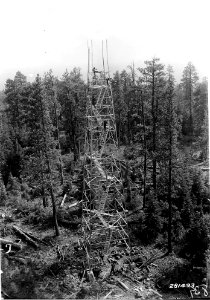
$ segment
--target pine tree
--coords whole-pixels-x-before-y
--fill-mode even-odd
[[[84,143],[84,133],[85,125],[84,127],[85,117],[84,119],[86,106],[85,101],[85,85],[82,79],[80,69],[74,68],[70,73],[67,71],[64,73],[58,87],[58,92],[57,96],[61,106],[61,123],[63,127],[67,134],[68,138],[68,147],[73,151],[74,157],[74,161],[78,160],[80,150],[80,146]]]
[[[126,121],[126,117],[127,111],[126,113],[127,108],[124,97],[124,94],[122,81],[120,73],[118,71],[114,74],[112,82],[112,90],[115,113],[116,125],[117,130],[118,140],[120,144],[125,144],[126,142],[125,138],[125,134],[126,126],[125,128]]]
[[[47,205],[47,200],[46,196],[47,192],[47,182],[46,178],[47,174],[43,152],[44,145],[43,140],[43,136],[42,121],[41,117],[42,113],[42,86],[41,79],[38,74],[31,87],[31,93],[28,99],[25,109],[27,112],[27,117],[25,120],[26,126],[26,130],[28,133],[28,146],[24,152],[24,174],[25,180],[31,184],[40,188],[43,201],[43,206],[46,207]]]
[[[150,101],[151,116],[152,136],[151,142],[152,164],[153,166],[152,175],[153,188],[156,193],[157,185],[157,166],[158,144],[158,134],[159,118],[161,114],[160,112],[161,108],[160,102],[163,95],[163,88],[165,83],[164,76],[164,66],[159,63],[159,58],[154,58],[150,61],[145,61],[146,67],[139,69],[144,77],[147,84],[147,91]]]
[[[15,143],[15,152],[20,155],[20,147],[23,141],[24,129],[24,117],[23,102],[25,98],[25,92],[26,94],[28,84],[26,78],[22,73],[18,71],[15,76],[14,80],[8,79],[6,82],[6,86],[5,91],[6,97],[5,99],[7,115],[9,120],[10,125],[12,128],[14,133]]]
[[[185,198],[183,203],[183,207],[181,211],[181,213],[182,223],[185,229],[187,229],[191,227],[195,220],[194,207],[191,199],[189,194],[187,194]]]
[[[152,243],[157,238],[159,233],[161,232],[162,224],[160,212],[160,207],[157,199],[155,195],[155,193],[151,193],[148,197],[147,201],[147,205],[144,211],[145,215],[144,224],[144,238],[147,243]]]
[[[175,80],[173,74],[173,70],[171,66],[168,66],[167,71],[165,91],[165,95],[163,101],[163,107],[162,111],[163,113],[161,123],[161,133],[160,138],[162,147],[161,156],[161,160],[158,164],[162,165],[161,172],[166,174],[167,193],[168,209],[168,253],[172,252],[172,177],[174,174],[174,166],[176,163],[177,153],[176,149],[177,139],[177,118],[175,108],[174,98]]]
[[[9,175],[9,167],[8,165],[9,159],[14,151],[14,149],[10,131],[9,128],[8,120],[7,115],[5,109],[4,108],[1,112],[0,110],[0,171],[2,174],[2,176],[4,179],[6,183]]]
[[[197,84],[195,87],[194,95],[193,108],[193,112],[194,128],[194,134],[197,136],[201,136],[202,134],[202,128],[205,123],[207,115],[208,109],[208,82],[207,78],[203,78],[202,82]]]
[[[45,158],[47,170],[47,177],[48,181],[47,181],[52,203],[53,211],[53,216],[55,231],[57,236],[60,234],[58,225],[57,216],[56,202],[54,188],[56,180],[56,173],[55,171],[53,175],[53,172],[56,165],[58,154],[56,150],[55,139],[54,141],[53,132],[53,128],[52,121],[50,118],[50,107],[51,103],[49,103],[48,93],[48,89],[46,83],[47,79],[47,75],[45,75],[42,86],[42,90],[41,107],[41,120],[43,135],[43,150],[41,150],[41,154],[42,153],[44,158]]]
[[[185,109],[183,113],[183,134],[185,135],[189,135],[192,139],[192,137],[194,133],[193,116],[194,96],[194,91],[198,80],[198,76],[196,70],[194,66],[190,61],[184,70],[182,78],[181,83],[183,91],[183,98],[185,106],[184,109]]]
[[[7,174],[10,170],[14,176],[19,178],[21,177],[23,157],[23,150],[27,145],[27,141],[28,137],[26,131],[26,127],[25,120],[27,113],[24,106],[27,106],[27,100],[29,96],[30,92],[30,83],[27,82],[26,77],[22,73],[18,71],[15,76],[13,80],[9,79],[6,81],[5,94],[6,96],[4,100],[6,109],[5,110],[7,121],[7,125],[9,136],[9,138],[12,143],[12,148],[7,159]]]
[[[49,72],[45,74],[44,82],[46,94],[45,96],[48,98],[47,100],[49,104],[50,113],[50,117],[52,121],[53,126],[54,134],[56,138],[56,147],[58,155],[59,163],[59,168],[61,185],[63,185],[64,181],[63,166],[61,154],[61,152],[59,128],[58,116],[60,112],[60,104],[58,103],[57,94],[57,90],[58,80],[53,76],[52,71],[51,69]]]
[[[194,221],[189,230],[188,230],[183,238],[182,243],[180,254],[183,256],[188,258],[193,266],[205,266],[206,264],[206,259],[205,254],[207,249],[208,249],[210,241],[208,234],[208,229],[206,224],[205,223],[204,218],[197,214],[195,217]]]
[[[143,140],[143,153],[144,157],[143,168],[143,208],[145,208],[146,204],[146,190],[147,172],[147,158],[148,154],[147,147],[147,132],[146,115],[145,101],[146,99],[146,88],[144,84],[140,84],[140,91],[139,95],[141,106],[141,118],[142,122]]]
[[[20,196],[21,188],[19,180],[10,173],[9,175],[8,182],[6,188],[6,189],[11,195],[16,196]]]
[[[47,76],[42,80],[38,75],[35,81],[32,85],[32,89],[31,94],[28,100],[28,105],[27,109],[28,113],[28,118],[26,118],[26,122],[27,130],[29,133],[28,147],[25,152],[25,171],[24,173],[28,180],[41,186],[43,201],[43,205],[46,206],[46,197],[47,191],[50,193],[53,210],[53,217],[56,235],[59,235],[59,231],[58,227],[54,187],[58,186],[58,174],[57,169],[59,156],[56,147],[56,142],[54,136],[54,129],[50,115],[53,103],[50,101],[49,94],[49,88],[46,81],[48,80]]]

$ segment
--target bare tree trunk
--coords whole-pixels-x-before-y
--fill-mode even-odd
[[[170,126],[169,148],[169,169],[168,167],[169,175],[168,192],[168,201],[169,207],[168,212],[169,210],[168,219],[168,252],[171,253],[172,251],[172,242],[171,238],[172,234],[172,201],[171,196],[172,178],[172,140],[171,123]]]
[[[193,122],[192,107],[192,88],[191,75],[192,77],[191,71],[191,67],[190,69],[190,76],[189,80],[190,78],[189,86],[189,90],[190,106],[190,114],[189,121],[190,125],[189,123],[190,127],[190,135],[192,139],[193,133]]]
[[[63,164],[62,165],[61,151],[60,141],[59,130],[58,118],[57,113],[57,103],[56,105],[57,99],[57,92],[55,89],[54,94],[54,109],[56,130],[57,139],[59,154],[59,169],[61,181],[61,185],[63,185],[64,183]]]
[[[61,235],[60,234],[58,224],[57,217],[57,213],[55,197],[53,189],[52,180],[52,172],[50,163],[49,159],[48,154],[46,154],[47,158],[47,162],[48,170],[50,178],[49,183],[49,188],[52,202],[53,210],[53,218],[54,224],[56,235],[57,236]]]
[[[130,109],[128,105],[127,121],[127,135],[128,145],[130,145],[131,139],[130,124],[130,114],[129,109]]]
[[[128,162],[127,160],[126,165],[125,180],[127,189],[127,193],[126,202],[129,203],[131,202],[131,188],[130,184],[129,171],[129,167]]]
[[[44,185],[42,182],[42,192],[43,206],[45,209],[47,206],[47,199],[46,198]]]
[[[119,112],[119,117],[118,120],[119,118],[118,125],[118,136],[119,146],[121,143],[121,116],[120,115],[121,115]]]
[[[173,138],[173,134],[172,130],[173,122],[173,108],[172,97],[173,96],[169,97],[169,112],[170,116],[169,117],[169,152],[168,171],[168,195],[168,206],[169,204],[168,213],[168,253],[171,253],[172,251],[172,194],[172,156]]]
[[[55,196],[53,191],[52,178],[52,171],[50,163],[50,159],[48,151],[47,143],[46,138],[46,129],[44,119],[44,114],[42,102],[41,100],[42,119],[42,122],[44,134],[44,142],[45,148],[44,150],[46,158],[47,165],[49,177],[49,188],[52,202],[53,210],[53,218],[56,235],[57,236],[59,236],[60,235],[59,230],[57,219],[57,213],[55,200]]]
[[[156,164],[157,166],[156,157],[156,120],[155,103],[155,84],[154,80],[155,80],[154,76],[154,71],[153,69],[152,84],[152,113],[153,129],[152,133],[153,139],[153,156],[152,160],[153,168],[152,178],[153,182],[153,187],[156,194]]]
[[[43,161],[43,156],[41,151],[40,151],[39,155],[40,153],[41,163],[41,170],[42,186],[42,196],[43,202],[43,206],[45,209],[48,205],[46,197],[45,188],[45,183],[44,172],[42,163]]]
[[[143,139],[144,155],[144,165],[143,182],[143,208],[145,208],[146,204],[146,184],[147,168],[147,145],[146,136],[145,119],[144,104],[142,94],[141,92],[142,113],[142,117],[143,129]]]

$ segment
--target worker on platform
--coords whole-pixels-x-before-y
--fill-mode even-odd
[[[94,66],[92,70],[92,71],[94,74],[95,77],[96,73],[100,74],[101,72],[102,71],[98,71]]]
[[[96,80],[97,79],[96,74],[101,74],[100,70],[99,72],[94,66],[92,70],[93,74],[93,79]]]

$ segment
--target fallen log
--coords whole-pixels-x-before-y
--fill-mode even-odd
[[[119,285],[127,291],[129,291],[129,287],[124,283],[117,278],[118,277],[113,277],[119,284]]]
[[[128,279],[133,282],[138,284],[142,284],[141,283],[139,280],[135,279],[134,275],[136,274],[132,273],[131,274],[130,276],[128,273],[127,271],[127,273],[123,271],[122,270],[121,274]]]
[[[151,257],[144,263],[139,267],[139,269],[146,268],[155,261],[159,259],[161,259],[168,255],[168,251],[167,253],[160,255],[159,256],[155,255]]]
[[[80,220],[73,221],[69,221],[58,218],[58,222],[60,226],[61,225],[68,228],[71,227],[76,228],[80,225],[82,221]]]
[[[27,264],[27,260],[25,258],[14,256],[9,256],[8,254],[4,254],[5,257],[9,260],[13,260],[25,265]]]
[[[111,294],[113,291],[114,290],[112,290],[107,293],[109,294],[105,294],[107,295],[102,299],[104,300],[108,298]]]
[[[0,238],[0,243],[4,245],[12,245],[15,249],[20,250],[22,249],[22,245],[21,245],[18,243],[12,242],[12,241]]]
[[[78,217],[82,215],[82,209],[80,201],[79,203],[78,201],[77,205],[70,205],[70,207],[66,206],[65,209],[60,207],[59,207],[57,212],[58,218],[64,218],[62,219],[68,218],[73,215],[77,215]]]
[[[10,297],[1,287],[1,292],[4,298],[1,299],[11,299],[11,295]]]
[[[149,288],[149,292],[156,295],[162,299],[163,296],[155,290],[151,288]]]
[[[12,227],[17,234],[23,239],[36,249],[38,248],[38,246],[36,242],[34,241],[26,234],[19,228],[16,226],[12,226]]]
[[[27,232],[21,229],[23,233],[24,233],[30,238],[35,241],[40,242],[38,243],[42,243],[46,245],[47,245],[49,244],[36,237],[30,233]]]

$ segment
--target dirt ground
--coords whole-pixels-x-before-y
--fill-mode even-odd
[[[121,274],[117,275],[121,282],[125,284],[128,288],[127,290],[117,283],[114,276],[109,276],[104,280],[99,279],[92,281],[84,272],[84,266],[86,258],[83,252],[78,249],[78,240],[81,236],[81,229],[77,229],[60,227],[60,236],[56,237],[52,226],[40,224],[33,225],[25,222],[26,218],[23,216],[16,216],[14,207],[0,207],[0,229],[2,238],[8,240],[22,244],[22,249],[18,251],[12,248],[10,253],[5,253],[9,250],[4,248],[1,252],[1,267],[2,273],[1,277],[2,299],[104,299],[125,299],[129,300],[138,299],[163,299],[167,300],[176,299],[189,299],[189,297],[181,292],[174,293],[162,292],[156,290],[150,278],[137,282],[130,280]],[[31,234],[43,241],[39,243],[37,250],[18,236],[13,229],[14,225]]]
[[[111,275],[105,280],[99,280],[91,282],[84,276],[84,254],[80,258],[80,253],[77,247],[80,234],[80,230],[69,229],[60,226],[60,237],[55,237],[54,228],[45,228],[45,226],[26,224],[24,217],[17,217],[14,213],[14,208],[10,207],[8,208],[0,207],[1,227],[1,238],[15,242],[20,242],[22,249],[18,251],[12,248],[10,252],[6,253],[8,249],[1,250],[1,267],[2,273],[1,277],[2,297],[6,299],[88,299],[135,299],[135,295],[139,293],[134,291],[134,287],[131,281],[121,278],[121,281],[131,289],[127,291],[117,284]],[[37,249],[20,239],[13,229],[13,225],[16,226],[40,239],[43,243],[39,243]],[[153,294],[142,285],[139,290],[142,294],[142,299],[156,299],[161,298]]]

